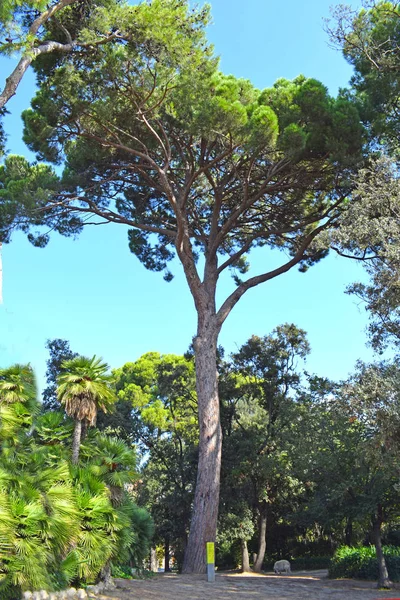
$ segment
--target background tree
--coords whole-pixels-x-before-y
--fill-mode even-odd
[[[44,411],[51,410],[60,410],[60,405],[57,399],[57,378],[60,374],[62,369],[62,364],[64,361],[71,360],[79,355],[70,349],[70,345],[67,340],[57,339],[52,340],[47,340],[46,345],[50,356],[46,363],[47,367],[46,372],[46,381],[47,385],[42,394],[42,405]]]
[[[109,367],[95,356],[91,359],[80,356],[62,363],[62,372],[58,377],[57,397],[59,402],[64,405],[67,415],[73,418],[75,422],[72,450],[72,464],[78,464],[82,430],[82,426],[86,427],[95,425],[98,410],[108,411],[115,401],[115,394],[111,387],[112,378],[107,372]]]
[[[377,139],[389,149],[397,154],[400,125],[397,103],[400,87],[398,72],[400,61],[399,41],[400,37],[399,21],[400,17],[400,8],[397,2],[378,1],[366,3],[364,9],[358,10],[345,5],[340,5],[333,11],[333,18],[328,24],[328,30],[332,42],[343,51],[344,56],[354,68],[354,74],[351,80],[352,89],[356,95],[362,119],[367,123],[371,138]]]
[[[359,109],[361,118],[365,124],[373,154],[382,153],[390,158],[372,161],[357,180],[356,201],[352,205],[335,240],[339,252],[364,261],[371,283],[356,283],[348,290],[362,299],[371,315],[370,338],[374,348],[381,351],[391,342],[399,346],[400,332],[399,309],[399,257],[400,219],[398,181],[399,136],[400,128],[398,101],[400,86],[399,70],[400,62],[400,5],[395,2],[370,2],[361,10],[354,10],[341,4],[335,11],[328,27],[332,42],[342,50],[345,57],[354,68],[350,91]]]
[[[173,553],[177,566],[182,567],[183,552],[186,546],[196,471],[198,431],[194,365],[193,360],[173,355],[161,355],[155,352],[145,354],[133,363],[127,363],[121,368],[114,371],[119,400],[116,405],[117,410],[121,404],[130,406],[131,420],[134,424],[134,439],[142,453],[144,463],[141,470],[141,482],[138,486],[138,498],[141,504],[146,505],[154,518],[155,526],[155,541],[165,546],[165,569],[169,569],[169,555]],[[108,414],[103,420],[103,426],[109,422]]]
[[[188,12],[186,3],[160,5],[156,2],[139,6],[136,15],[152,14],[151,43],[143,44],[139,36],[126,43],[97,44],[91,56],[67,54],[61,60],[35,60],[40,89],[34,101],[34,110],[25,113],[25,140],[40,157],[57,162],[66,156],[64,174],[60,182],[53,182],[54,196],[30,193],[28,207],[43,208],[43,221],[62,233],[77,233],[84,222],[103,221],[129,225],[129,247],[149,269],[164,270],[175,252],[182,264],[198,315],[195,343],[200,432],[198,477],[189,542],[185,562],[185,571],[204,571],[204,541],[215,539],[218,505],[221,440],[216,363],[217,338],[227,316],[246,291],[299,265],[303,270],[327,254],[314,243],[320,233],[336,224],[352,187],[349,175],[361,157],[362,132],[356,109],[344,95],[331,99],[322,83],[300,77],[292,82],[281,80],[272,88],[260,92],[247,81],[217,73],[203,34],[207,12]],[[247,270],[246,255],[257,245],[286,251],[290,258],[242,281],[239,276]],[[227,269],[233,269],[237,286],[217,309],[216,293],[219,276]],[[8,185],[4,195],[11,207],[20,201],[13,186]],[[161,5],[166,18],[155,21]],[[200,253],[204,258],[204,271],[197,259]],[[25,174],[18,182],[24,188]]]
[[[355,294],[364,301],[371,318],[369,329],[370,341],[374,349],[380,352],[392,344],[397,349],[400,344],[400,305],[399,301],[400,261],[400,183],[397,169],[388,158],[381,158],[369,164],[369,168],[361,170],[356,179],[355,200],[342,219],[341,225],[333,235],[333,243],[340,253],[364,262],[365,269],[369,277],[369,281],[355,283],[349,287],[348,291]]]
[[[317,383],[319,390],[318,395],[314,391],[306,402],[308,409],[298,427],[300,453],[297,460],[298,475],[305,482],[306,492],[295,517],[298,522],[309,525],[317,522],[324,530],[336,531],[336,544],[344,538],[349,546],[361,540],[353,535],[353,528],[358,527],[358,531],[375,545],[379,576],[378,587],[391,587],[382,549],[382,525],[398,515],[398,502],[397,483],[398,479],[397,458],[398,446],[396,438],[397,423],[386,430],[385,422],[389,423],[391,411],[396,412],[398,380],[397,368],[382,365],[378,368],[360,364],[357,371],[350,380],[339,385]],[[387,372],[387,380],[380,377]]]
[[[304,331],[289,323],[276,328],[271,334],[262,338],[253,335],[231,358],[231,371],[235,376],[236,389],[229,391],[229,397],[237,399],[234,411],[230,411],[228,428],[225,434],[223,468],[223,491],[222,500],[225,511],[232,513],[235,503],[246,503],[257,521],[258,549],[254,567],[255,571],[261,571],[266,551],[267,531],[267,521],[271,523],[286,511],[289,499],[299,492],[299,486],[290,469],[291,459],[288,453],[288,442],[292,435],[292,427],[296,410],[293,396],[300,383],[300,375],[297,369],[297,360],[305,358],[310,349]]]

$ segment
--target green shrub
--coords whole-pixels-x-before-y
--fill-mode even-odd
[[[291,566],[291,571],[307,570],[311,570],[328,569],[330,564],[331,558],[330,556],[306,556],[304,557],[300,557],[290,560]]]
[[[126,565],[112,565],[111,567],[111,571],[112,577],[127,579],[132,579],[133,577],[132,573],[132,569],[130,566]]]
[[[293,558],[284,556],[280,558],[287,558],[290,562],[292,571],[312,570],[327,569],[329,568],[331,557],[327,556],[309,556],[299,557]],[[276,557],[268,556],[264,562],[263,566],[263,570],[268,571],[272,571],[275,561],[280,559],[277,555]]]
[[[334,578],[351,578],[373,580],[378,580],[378,567],[375,549],[373,546],[355,548],[344,546],[338,549],[332,559],[329,568],[329,577]],[[392,546],[384,546],[383,550],[390,579],[393,581],[400,581],[400,548]]]

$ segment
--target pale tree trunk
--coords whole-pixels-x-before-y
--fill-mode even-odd
[[[158,564],[157,553],[155,548],[151,548],[150,551],[150,570],[153,572],[158,572]]]
[[[196,369],[196,384],[199,418],[199,454],[196,486],[188,544],[186,550],[183,565],[183,573],[204,573],[206,569],[205,550],[207,542],[215,542],[217,525],[220,479],[222,437],[219,408],[217,364],[217,341],[219,330],[215,320],[215,314],[210,309],[209,316],[199,315],[199,321],[198,332],[194,342]]]
[[[35,46],[33,42],[26,51],[11,74],[6,79],[4,89],[0,91],[0,108],[4,107],[9,100],[14,96],[19,85],[25,73],[36,57],[41,55],[50,53],[56,50],[67,52],[73,50],[74,44],[63,44],[51,41],[47,41]],[[76,0],[61,0],[44,11],[34,20],[29,29],[29,35],[34,39],[41,27],[58,11],[78,1]]]
[[[261,505],[259,509],[259,521],[258,525],[259,533],[259,538],[258,551],[257,558],[254,564],[254,571],[261,572],[266,550],[266,541],[267,519],[267,505],[265,499]]]
[[[378,506],[377,513],[373,518],[373,534],[376,553],[378,565],[378,588],[391,589],[392,583],[389,578],[385,558],[383,553],[381,536],[382,514],[382,510],[381,506]]]
[[[242,564],[242,569],[241,569],[243,573],[250,572],[251,572],[249,557],[247,542],[247,540],[243,539],[240,540],[241,544]]]
[[[72,464],[77,465],[79,460],[80,445],[81,441],[82,421],[77,419],[76,418],[73,436],[72,449]]]

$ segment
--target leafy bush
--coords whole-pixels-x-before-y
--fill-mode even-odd
[[[330,556],[306,556],[296,558],[290,561],[292,571],[301,570],[311,570],[328,569],[330,564],[331,558]]]
[[[375,549],[373,546],[363,547],[357,548],[342,546],[335,553],[331,561],[329,569],[329,577],[334,578],[354,578],[372,580],[378,580],[378,567]],[[400,548],[392,546],[384,546],[383,550],[390,579],[393,581],[400,581]]]
[[[133,577],[132,573],[132,569],[130,566],[126,565],[112,565],[111,572],[112,577],[127,579],[132,579]]]
[[[282,558],[286,559],[287,558],[290,562],[292,571],[310,570],[314,570],[325,569],[329,568],[331,557],[327,556],[310,556],[298,557],[294,558],[283,556],[284,557],[272,556],[268,556],[264,562],[263,568],[265,571],[269,571],[273,570],[274,563]]]

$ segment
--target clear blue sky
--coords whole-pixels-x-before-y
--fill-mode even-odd
[[[174,265],[175,280],[167,284],[160,274],[148,272],[128,250],[126,232],[122,226],[107,225],[88,229],[76,241],[54,236],[46,249],[35,249],[20,235],[15,235],[11,243],[3,248],[4,303],[0,310],[0,367],[16,362],[32,362],[42,387],[47,356],[45,341],[57,337],[68,339],[73,350],[88,355],[99,354],[114,368],[151,350],[167,353],[184,353],[196,329],[195,311],[179,265]],[[224,325],[220,341],[227,351],[234,350],[253,334],[264,335],[283,322],[292,322],[308,331],[312,352],[307,364],[309,371],[333,378],[344,378],[359,357],[368,360],[373,356],[365,345],[366,314],[355,298],[344,295],[346,285],[363,276],[360,266],[351,261],[331,256],[303,274],[293,271],[250,291],[238,304]],[[212,0],[213,25],[209,29],[209,36],[221,58],[221,67],[224,72],[251,79],[260,88],[269,86],[279,77],[292,78],[301,73],[322,80],[334,94],[349,81],[351,70],[339,53],[329,47],[322,19],[329,16],[330,0],[287,0],[283,2],[267,0]],[[27,77],[9,108],[14,115],[7,122],[10,149],[14,152],[26,152],[20,140],[20,111],[28,105],[32,90],[32,77]],[[264,270],[275,258],[268,253],[258,252],[253,259],[254,273]],[[0,80],[7,75],[11,63],[0,61]],[[220,300],[232,285],[227,279],[220,290]]]

